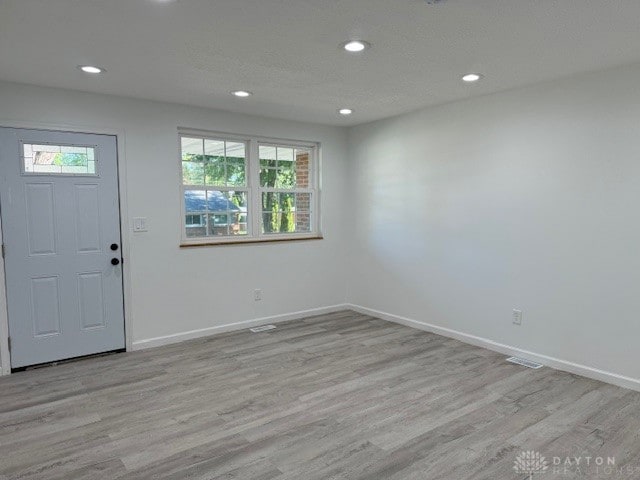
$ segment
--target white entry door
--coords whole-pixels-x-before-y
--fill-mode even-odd
[[[112,136],[5,128],[0,128],[0,199],[12,368],[21,367],[125,348],[125,344],[116,138]]]

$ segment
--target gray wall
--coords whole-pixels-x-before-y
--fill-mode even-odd
[[[596,73],[437,107],[353,128],[350,132],[350,198],[355,205],[350,217],[353,230],[350,252],[352,265],[347,298],[355,304],[466,333],[522,349],[630,377],[640,378],[640,66]],[[511,324],[512,308],[524,310],[522,327]]]

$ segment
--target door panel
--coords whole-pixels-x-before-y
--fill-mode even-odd
[[[91,273],[82,273],[78,275],[78,297],[80,313],[81,329],[100,328],[104,328],[106,324],[105,312],[104,308],[102,272],[93,272]]]
[[[60,323],[59,283],[57,275],[52,277],[34,278],[31,279],[31,315],[33,323],[33,328],[34,336],[38,337],[61,334]]]
[[[56,253],[55,244],[56,233],[55,228],[54,203],[53,184],[45,183],[27,183],[25,187],[27,226],[27,235],[29,247],[29,255],[44,255]]]
[[[75,185],[75,213],[77,221],[77,251],[84,253],[99,253],[102,245],[100,234],[99,199],[99,194],[98,185]]]
[[[108,248],[114,243],[120,247],[120,228],[117,174],[116,140],[113,136],[0,128],[0,204],[6,257],[5,262],[12,368],[125,348],[121,265],[111,265],[111,258],[120,258],[121,247],[114,253]]]

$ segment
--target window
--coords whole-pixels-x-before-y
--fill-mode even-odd
[[[204,224],[204,220],[203,215],[193,215],[187,214],[186,217],[186,226],[187,228],[196,227],[202,227]]]
[[[23,173],[30,175],[37,174],[56,175],[96,175],[96,156],[95,147],[87,146],[58,145],[46,144],[42,145],[34,144],[22,144],[23,152],[22,161]]]
[[[302,142],[284,142],[249,137],[245,138],[226,135],[205,136],[182,133],[180,137],[183,211],[182,238],[184,245],[286,239],[319,238],[318,217],[318,144]]]

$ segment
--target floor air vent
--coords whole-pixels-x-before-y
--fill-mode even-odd
[[[538,363],[517,357],[510,357],[506,359],[506,361],[523,366],[528,367],[526,368],[538,369],[543,367],[543,365]]]
[[[264,326],[255,327],[250,329],[251,332],[256,333],[272,330],[277,328],[276,327],[275,325],[262,325]]]

